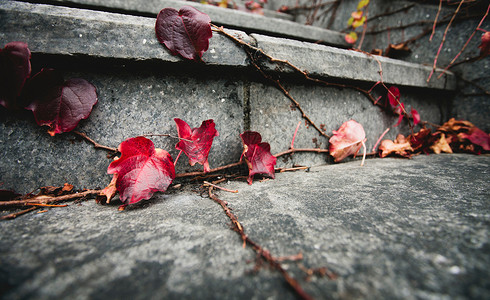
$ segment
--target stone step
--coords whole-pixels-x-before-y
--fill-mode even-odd
[[[369,160],[363,168],[356,162],[312,168],[309,172],[279,173],[275,179],[250,185],[244,182],[222,182],[222,186],[240,191],[236,194],[217,191],[218,196],[227,202],[251,239],[278,258],[303,253],[302,261],[286,261],[282,264],[310,296],[319,299],[486,299],[490,292],[488,281],[490,274],[489,237],[490,157],[458,154],[442,155],[421,155],[409,160],[389,158]],[[264,264],[257,272],[253,272],[257,255],[250,247],[242,247],[243,242],[230,226],[230,221],[219,205],[208,198],[201,197],[188,186],[181,190],[155,196],[138,207],[117,213],[117,205],[100,205],[91,200],[41,213],[31,213],[10,221],[0,222],[2,237],[0,244],[0,286],[3,299],[116,299],[297,299],[281,275]],[[314,275],[309,281],[299,267],[300,262],[307,268],[327,268],[339,277],[334,280]]]
[[[0,36],[4,41],[17,40],[27,42],[32,52],[60,55],[83,55],[110,58],[119,58],[133,60],[145,60],[156,59],[167,62],[181,62],[182,60],[159,46],[154,33],[155,18],[140,17],[82,9],[78,9],[48,5],[34,4],[12,1],[2,1],[0,7],[2,32]],[[321,45],[255,34],[247,35],[246,33],[228,30],[229,32],[258,47],[274,57],[288,61],[316,76],[322,77],[375,82],[379,80],[380,62],[383,72],[384,83],[420,87],[425,87],[452,90],[456,88],[455,77],[449,72],[439,80],[433,80],[427,83],[425,79],[431,71],[430,67],[387,58],[370,56],[365,54]],[[210,47],[203,57],[203,61],[209,65],[241,67],[248,66],[245,53],[228,39],[215,32],[210,42]],[[180,7],[175,4],[186,1],[170,1],[172,7]],[[229,15],[244,13],[230,10]],[[220,9],[215,7],[203,5],[209,9]],[[279,69],[287,72],[291,69]],[[91,0],[80,1],[85,3]]]
[[[179,10],[184,5],[191,6],[209,15],[214,24],[234,29],[239,29],[251,33],[261,33],[274,36],[281,36],[308,41],[319,42],[326,44],[344,47],[348,46],[344,39],[344,35],[338,32],[317,27],[303,25],[292,21],[292,16],[289,15],[266,10],[264,15],[254,14],[247,12],[217,7],[189,1],[169,0],[160,0],[148,1],[140,0],[136,1],[114,0],[110,1],[98,0],[54,0],[49,3],[64,5],[68,4],[72,6],[91,7],[98,10],[117,11],[127,14],[131,14],[147,16],[156,16],[161,9],[168,7]]]
[[[65,78],[76,77],[85,78],[96,86],[99,100],[89,119],[81,122],[77,128],[101,144],[115,147],[125,139],[147,133],[176,133],[173,118],[180,118],[197,128],[203,120],[214,119],[220,135],[214,142],[209,161],[212,168],[238,161],[242,150],[239,134],[248,129],[259,131],[275,153],[288,149],[297,124],[304,121],[282,92],[253,70],[244,51],[229,39],[215,32],[210,41],[210,47],[203,57],[203,63],[189,62],[172,55],[156,40],[154,30],[155,18],[51,5],[1,0],[0,5],[0,38],[2,45],[11,41],[25,41],[33,53],[32,61],[34,68],[53,67],[64,72]],[[52,138],[36,125],[30,112],[10,112],[1,107],[0,112],[0,136],[1,150],[4,156],[0,162],[0,175],[2,188],[28,192],[43,185],[59,185],[69,182],[80,188],[104,187],[110,179],[105,170],[110,162],[102,153],[69,132]],[[304,75],[293,74],[289,69],[269,66],[268,70],[281,77],[286,87],[314,122],[329,134],[351,118],[363,125],[366,132],[368,149],[372,148],[381,133],[396,122],[397,117],[382,110],[354,89],[338,89],[304,82]],[[380,79],[378,61],[369,55],[322,45],[238,31],[226,30],[281,59],[289,60],[316,77],[368,88]],[[446,121],[449,101],[455,86],[455,78],[450,72],[440,80],[424,81],[430,71],[428,67],[379,57],[385,82],[400,87],[405,105],[416,107],[423,119],[437,124]],[[300,126],[295,144],[297,148],[327,147],[328,139],[320,136],[311,126]],[[279,166],[296,164],[315,165],[330,162],[328,157],[311,154],[298,154],[288,160],[278,162]],[[169,138],[153,138],[156,146],[167,150],[175,157],[178,152],[174,149],[177,141]],[[398,132],[410,133],[405,124],[391,130],[386,137],[394,139]],[[177,172],[200,169],[200,165],[191,169],[183,158],[177,166]],[[381,88],[379,95],[387,95]]]

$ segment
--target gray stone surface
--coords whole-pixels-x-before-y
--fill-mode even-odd
[[[150,133],[178,135],[173,118],[180,118],[188,123],[192,128],[199,127],[204,120],[214,119],[220,136],[215,138],[209,157],[211,168],[237,161],[242,151],[242,147],[239,135],[243,130],[243,83],[236,78],[229,77],[227,79],[208,76],[204,84],[200,78],[188,76],[174,76],[164,75],[157,71],[143,71],[136,69],[117,69],[110,72],[100,72],[100,65],[96,70],[90,69],[84,72],[65,71],[65,78],[78,77],[84,78],[96,86],[99,100],[88,119],[83,121],[77,126],[77,130],[87,133],[89,137],[106,146],[117,147],[124,139]],[[47,128],[37,126],[31,112],[11,113],[0,106],[0,143],[3,155],[0,161],[0,175],[1,189],[13,189],[22,193],[27,193],[40,186],[53,185],[58,186],[68,182],[82,188],[104,187],[109,183],[111,177],[106,173],[110,160],[106,158],[106,151],[94,149],[91,144],[83,141],[72,133],[66,133],[52,137],[47,134]],[[148,137],[153,140],[156,147],[167,150],[175,159],[178,153],[175,146],[178,141],[174,138],[162,137]],[[177,172],[202,169],[201,164],[191,168],[184,154],[177,165]]]
[[[0,40],[6,43],[10,41],[21,41],[26,42],[33,53],[111,58],[116,58],[139,61],[144,60],[158,60],[171,63],[182,62],[180,58],[172,55],[164,46],[160,45],[155,36],[155,24],[156,18],[150,18],[89,10],[2,0],[0,4]],[[248,65],[246,61],[246,54],[227,38],[215,33],[211,39],[209,49],[203,56],[203,60],[209,65],[243,67]],[[239,35],[247,42],[248,38],[244,33],[231,30],[230,32]]]
[[[65,3],[95,6],[101,9],[116,10],[123,10],[131,14],[157,15],[160,10],[167,7],[178,9],[185,5],[192,6],[201,11],[209,15],[213,23],[227,27],[236,28],[249,32],[259,32],[277,36],[287,36],[296,39],[311,41],[320,41],[326,44],[346,47],[347,45],[342,34],[335,31],[328,30],[317,27],[306,26],[292,21],[292,16],[285,14],[280,14],[273,11],[267,12],[267,16],[260,15],[242,11],[228,9],[186,1],[167,0],[135,1],[113,0],[109,1],[97,0],[57,0],[53,3],[67,4]]]
[[[310,43],[252,34],[251,36],[256,40],[257,46],[273,57],[280,59],[287,60],[296,66],[312,75],[324,77],[337,77],[345,79],[375,82],[379,81],[381,78],[379,74],[380,68],[379,63],[381,64],[383,75],[383,80],[385,83],[409,86],[454,90],[456,87],[456,79],[453,74],[445,74],[441,79],[433,80],[427,83],[426,79],[431,71],[430,67],[387,58],[378,56],[371,56],[358,52],[335,48],[328,46],[314,44]],[[276,67],[273,64],[271,68]]]
[[[326,134],[331,135],[333,130],[337,130],[344,122],[353,119],[362,125],[366,133],[366,142],[367,152],[371,152],[377,140],[387,128],[391,128],[384,138],[394,140],[399,133],[406,135],[410,131],[405,121],[398,127],[393,127],[399,119],[397,115],[389,114],[378,106],[374,106],[369,99],[362,94],[354,90],[333,88],[316,85],[302,85],[289,83],[287,87],[291,95],[299,102],[301,106],[316,125],[321,126]],[[292,103],[283,93],[273,86],[256,83],[251,85],[250,94],[250,128],[261,133],[263,140],[270,143],[272,152],[277,153],[289,149],[297,124],[301,122],[294,144],[294,148],[328,148],[328,138],[320,135],[316,129],[311,126],[306,126],[299,110],[292,108]],[[411,107],[421,111],[421,118],[430,122],[443,124],[449,117],[446,96],[436,93],[424,94],[408,89],[401,88],[402,100],[409,112]],[[296,164],[307,166],[322,164],[330,161],[330,156],[326,154],[322,156],[316,154],[300,153],[291,157],[278,159],[278,166],[291,166]]]
[[[228,182],[224,187],[240,190],[237,194],[219,192],[220,197],[228,202],[250,237],[277,256],[292,255],[301,251],[305,257],[301,263],[308,267],[327,267],[338,274],[338,279],[314,278],[307,283],[296,262],[283,263],[310,295],[320,299],[482,299],[490,294],[490,255],[489,156],[453,155],[422,155],[409,160],[387,158],[370,160],[361,168],[358,161],[314,168],[307,172],[276,174],[276,179],[263,182],[256,181],[250,186],[244,182]],[[157,195],[140,205],[122,212],[117,212],[117,205],[102,206],[90,201],[50,210],[40,214],[33,213],[0,224],[0,293],[3,299],[96,299],[119,298],[144,299],[291,299],[295,298],[280,276],[266,268],[255,274],[247,272],[253,269],[254,253],[248,248],[242,248],[242,240],[229,228],[229,220],[215,202],[197,195],[199,188],[186,185],[182,190]]]
[[[181,62],[180,58],[173,56],[159,44],[154,35],[155,19],[87,10],[1,0],[0,5],[0,39],[7,41],[25,41],[34,53],[42,53],[62,55],[80,55],[94,57],[117,58],[133,60],[161,60],[172,63]],[[324,77],[377,82],[380,78],[378,73],[379,67],[376,61],[363,54],[321,45],[253,34],[253,39],[257,41],[257,45],[268,53],[280,59],[286,59],[312,74]],[[427,67],[389,59],[379,58],[382,63],[385,83],[443,89],[455,89],[454,76],[448,75],[427,85],[424,79],[428,71]],[[203,61],[208,65],[243,67],[248,66],[246,53],[227,38],[215,33],[210,42],[210,47],[203,57]],[[247,41],[251,38],[242,32],[229,31]]]

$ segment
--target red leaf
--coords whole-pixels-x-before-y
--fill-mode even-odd
[[[157,38],[159,42],[164,44],[170,50],[173,55],[179,54],[186,59],[200,59],[209,46],[209,40],[212,36],[210,24],[211,20],[208,15],[203,13],[192,7],[188,6],[184,6],[178,11],[172,8],[166,8],[160,11],[157,17],[155,28]]]
[[[36,121],[41,126],[46,125],[50,127],[48,133],[52,136],[58,133],[67,132],[72,130],[76,127],[80,120],[88,118],[91,112],[93,107],[97,102],[97,97],[96,88],[84,79],[75,78],[64,81],[61,75],[56,71],[52,69],[43,69],[28,82],[25,89],[25,97],[29,100],[31,104],[25,108],[33,111]]]
[[[485,32],[482,36],[481,40],[481,44],[477,47],[480,48],[480,56],[484,57],[489,55],[490,53],[490,32]]]
[[[0,104],[7,108],[19,108],[25,106],[17,102],[17,99],[28,77],[30,76],[31,70],[30,58],[31,54],[26,43],[18,42],[12,42],[5,45],[4,49],[0,49]]]
[[[392,86],[389,88],[388,95],[389,103],[393,109],[394,108],[400,103],[400,93],[398,88],[394,86]]]
[[[128,139],[120,144],[118,149],[121,153],[121,158],[113,161],[108,168],[108,174],[118,174],[116,185],[121,200],[126,205],[138,202],[141,200],[151,198],[154,192],[159,191],[164,192],[172,182],[175,177],[175,170],[172,158],[168,152],[161,149],[155,148],[152,141],[143,136]]]
[[[342,124],[338,131],[333,131],[333,136],[329,140],[329,149],[330,153],[334,158],[336,163],[351,155],[356,156],[362,146],[366,140],[365,136],[365,132],[361,124],[353,120],[351,120]]]
[[[490,135],[486,133],[480,129],[476,127],[471,127],[468,132],[469,133],[459,133],[458,136],[462,138],[467,139],[472,143],[480,146],[486,151],[490,151]]]
[[[418,124],[420,121],[421,120],[418,111],[413,108],[412,107],[411,112],[414,122],[414,126]]]
[[[420,131],[411,135],[407,138],[409,140],[410,144],[414,151],[420,150],[424,152],[428,152],[429,145],[431,141],[431,130],[429,129],[422,128]]]
[[[254,174],[264,174],[272,178],[275,178],[274,168],[276,164],[276,158],[270,152],[270,144],[265,142],[261,142],[261,136],[258,132],[250,131],[246,131],[240,135],[244,148],[243,154],[245,157],[249,170],[248,184],[252,184]]]
[[[181,140],[176,144],[176,149],[181,150],[188,156],[190,165],[193,166],[198,163],[204,166],[204,172],[209,172],[210,170],[208,160],[208,156],[215,136],[219,136],[218,132],[215,128],[215,124],[212,119],[204,121],[199,128],[194,128],[191,130],[190,126],[183,120],[176,118],[174,120],[176,124],[179,137],[187,140]]]

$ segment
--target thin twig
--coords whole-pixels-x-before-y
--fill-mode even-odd
[[[443,46],[445,42],[448,31],[461,6],[464,2],[466,0],[461,0],[449,23],[448,24],[444,32],[443,37],[438,50],[434,59],[433,66],[431,71],[427,80],[427,82],[429,82],[433,74],[436,69],[437,61]]]
[[[294,149],[289,149],[281,152],[274,155],[275,158],[282,156],[298,152],[305,152],[324,153],[329,153],[329,150],[327,149],[313,148],[292,148]]]
[[[361,38],[357,47],[357,49],[361,50],[364,39],[366,34],[367,28],[367,20],[365,20],[363,25],[363,29],[362,33]],[[364,11],[366,17],[367,19],[368,13],[369,2],[368,5],[365,6]]]
[[[377,147],[381,140],[386,134],[390,129],[389,126],[381,135],[376,142],[372,149],[372,152],[375,152]]]
[[[438,18],[440,13],[442,9],[442,4],[443,0],[440,0],[439,3],[439,5],[437,13],[435,18],[434,21],[432,29],[432,33],[429,39],[429,41],[432,41],[433,36],[434,36],[437,23]]]
[[[311,119],[306,113],[300,105],[289,92],[280,82],[264,72],[257,62],[255,56],[259,53],[271,61],[271,62],[282,63],[288,66],[294,70],[303,74],[309,79],[310,77],[302,70],[288,61],[275,58],[271,56],[266,53],[261,49],[253,46],[234,36],[228,33],[221,27],[212,24],[213,28],[217,31],[221,33],[235,42],[245,47],[246,52],[250,59],[253,66],[262,74],[264,78],[271,80],[285,95],[288,98],[293,102],[296,107],[301,113],[303,118],[307,120],[309,124],[315,128],[320,134],[330,139],[330,136],[321,130]],[[346,87],[342,85],[328,84],[333,86]]]
[[[246,235],[243,227],[236,217],[231,211],[227,204],[227,202],[220,199],[213,193],[213,188],[211,185],[208,189],[208,193],[209,197],[221,206],[226,214],[232,222],[233,228],[240,236],[243,242],[244,246],[248,245],[263,259],[273,268],[283,275],[283,277],[289,285],[301,299],[312,299],[302,288],[300,284],[292,277],[289,274],[282,266],[280,262],[274,257],[270,253],[270,252],[264,249],[257,243],[251,239]]]
[[[102,145],[96,142],[84,133],[78,131],[74,131],[72,132],[78,135],[94,145],[95,148],[103,149],[112,152],[118,152],[117,148],[115,148],[107,146]]]
[[[46,204],[60,201],[64,201],[76,199],[96,195],[102,192],[102,190],[87,190],[82,192],[71,194],[59,196],[45,196],[47,195],[38,196],[28,199],[18,200],[4,201],[0,201],[0,206],[32,205],[37,203]]]
[[[239,162],[233,163],[223,166],[212,169],[211,168],[209,172],[197,171],[196,172],[180,173],[176,174],[175,178],[189,177],[196,176],[206,175],[206,174],[220,171],[238,166],[244,163],[244,161],[240,160]]]
[[[217,188],[224,191],[234,193],[238,193],[238,190],[231,190],[214,184],[207,181],[204,181],[203,183],[208,186],[213,186],[211,187]]]
[[[37,203],[28,203],[30,204],[25,204],[28,205],[32,206],[49,207],[66,207],[69,206],[65,204],[63,205],[49,204]]]
[[[302,170],[307,170],[311,167],[305,166],[300,166],[302,167],[285,168],[276,168],[275,171],[277,171],[281,173],[286,172]]]
[[[403,7],[395,10],[379,14],[366,19],[365,23],[366,22],[372,21],[379,18],[392,15],[397,13],[405,11],[415,6],[417,4],[410,4],[408,5]]]
[[[17,212],[6,215],[0,217],[0,220],[8,220],[13,219],[19,216],[35,210],[40,208],[34,206],[27,209]]]
[[[438,79],[442,77],[445,72],[453,65],[456,60],[462,53],[466,48],[470,41],[479,29],[483,22],[487,16],[489,12],[490,8],[490,3],[485,14],[480,21],[478,25],[471,35],[470,36],[462,48],[458,53],[446,67],[441,73],[438,77]]]

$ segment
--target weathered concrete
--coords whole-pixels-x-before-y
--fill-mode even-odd
[[[247,69],[248,60],[243,50],[225,37],[215,33],[203,58],[205,63],[185,62],[169,53],[154,37],[154,19],[113,13],[12,1],[0,1],[0,36],[2,40],[19,40],[27,42],[34,54],[32,60],[34,73],[45,67],[53,67],[63,72],[66,78],[81,77],[93,83],[97,89],[99,101],[88,120],[82,121],[77,128],[102,145],[116,147],[127,138],[149,133],[164,133],[176,135],[173,118],[180,118],[197,128],[205,119],[214,119],[220,136],[216,138],[209,159],[212,168],[237,161],[242,151],[239,134],[248,129],[259,131],[275,153],[288,149],[295,129],[301,115],[290,106],[291,102],[277,89],[260,81],[261,75]],[[69,182],[81,188],[104,187],[111,178],[105,173],[109,162],[104,152],[94,150],[91,145],[68,133],[52,138],[45,133],[46,129],[37,127],[30,112],[9,112],[0,106],[0,139],[3,158],[0,162],[0,182],[2,188],[27,193],[41,186],[58,185]],[[383,112],[362,95],[349,89],[342,90],[301,83],[302,74],[296,77],[287,75],[282,81],[318,126],[323,124],[327,135],[350,119],[354,119],[364,126],[368,139],[367,144],[370,149],[384,130],[395,123],[396,116]],[[313,74],[355,84],[364,84],[367,88],[378,79],[377,63],[363,54],[313,44],[230,31],[248,41],[257,43],[281,58],[290,59],[301,67],[312,68]],[[425,89],[413,89],[401,86],[402,100],[419,111],[423,120],[441,124],[448,119],[448,94],[443,92],[431,93]],[[312,129],[301,126],[296,141],[296,147],[327,147],[327,140]],[[296,164],[311,166],[325,163],[329,157],[301,154],[289,160],[281,159],[278,165],[285,166]],[[424,67],[383,59],[383,67],[389,71],[397,68],[401,72],[418,72]],[[152,138],[156,146],[167,150],[176,158],[175,140],[170,138]],[[427,86],[415,79],[406,80],[399,76],[388,80],[398,84]],[[201,169],[199,165],[191,169],[183,158],[176,167],[178,172]],[[401,125],[386,136],[393,139],[398,132],[408,133],[407,128]],[[354,64],[358,60],[373,68]],[[351,80],[367,80],[367,84]],[[353,63],[350,69],[344,60]],[[278,70],[277,75],[289,70]]]
[[[25,41],[33,53],[41,53],[63,55],[81,55],[93,57],[116,58],[135,60],[147,60],[156,59],[172,63],[181,62],[180,58],[173,56],[156,41],[154,30],[155,19],[87,10],[2,0],[0,4],[0,39],[7,41]],[[310,43],[299,42],[281,38],[273,38],[256,34],[252,35],[258,46],[276,58],[289,60],[301,68],[315,75],[323,77],[374,82],[380,81],[378,64],[375,59],[361,53]],[[379,57],[382,64],[384,79],[387,83],[402,85],[443,89],[455,89],[455,80],[452,74],[427,84],[423,79],[431,70],[427,67]],[[245,52],[227,38],[215,33],[211,39],[209,49],[203,56],[203,61],[208,65],[243,67],[248,66]],[[251,37],[242,32],[229,31],[233,34],[249,42]],[[287,68],[278,71],[290,72]]]
[[[409,160],[387,158],[370,160],[361,168],[358,161],[314,168],[307,172],[285,173],[276,174],[276,179],[263,182],[256,181],[250,186],[244,182],[230,182],[224,187],[240,190],[237,194],[218,192],[220,197],[228,202],[250,237],[277,256],[293,255],[301,251],[305,257],[301,263],[307,267],[327,267],[339,275],[337,281],[314,277],[309,283],[303,280],[305,275],[293,261],[283,265],[300,281],[306,292],[319,299],[484,299],[489,294],[490,256],[489,156],[453,155],[422,155]],[[293,295],[279,274],[263,268],[256,274],[246,272],[253,269],[254,253],[248,248],[242,248],[242,241],[229,227],[229,220],[213,200],[199,197],[197,187],[186,186],[181,190],[158,195],[138,206],[123,212],[117,212],[117,205],[102,206],[90,201],[50,210],[40,214],[31,213],[14,220],[0,222],[0,293],[3,299],[120,298],[143,299],[268,299],[294,299]]]
[[[430,73],[431,67],[414,64],[379,56],[370,56],[363,53],[335,48],[327,46],[279,38],[274,38],[255,34],[250,35],[256,40],[257,47],[263,50],[268,54],[278,59],[286,60],[303,70],[312,75],[323,77],[336,77],[344,79],[375,82],[382,80],[379,73],[382,69],[383,80],[385,83],[409,86],[443,89],[448,89],[452,90],[456,88],[456,82],[455,78],[452,74],[444,75],[440,78],[427,82],[426,79]],[[275,70],[275,64],[270,67]]]
[[[266,10],[264,16],[241,11],[222,8],[188,1],[168,0],[134,1],[114,0],[110,1],[96,0],[56,0],[51,3],[85,5],[95,6],[98,9],[106,9],[110,11],[117,10],[121,10],[128,14],[152,15],[156,16],[161,9],[169,7],[179,10],[183,5],[192,6],[209,15],[213,23],[227,27],[236,28],[249,32],[262,33],[275,36],[286,36],[291,38],[315,42],[320,41],[325,44],[346,47],[348,46],[343,37],[343,35],[338,32],[317,27],[306,26],[292,21],[291,15]]]
[[[26,42],[33,53],[38,53],[55,55],[86,56],[93,58],[116,58],[136,61],[147,60],[157,60],[172,63],[183,62],[179,57],[171,55],[158,41],[155,36],[155,24],[156,18],[150,18],[80,9],[2,0],[0,4],[0,41],[21,41]],[[204,55],[203,60],[209,65],[241,67],[248,66],[245,53],[227,38],[215,33],[210,41],[209,49]],[[247,41],[247,35],[241,32],[230,31]]]
[[[215,138],[209,157],[211,168],[237,161],[242,151],[242,147],[239,135],[243,130],[243,83],[236,78],[221,78],[208,75],[205,86],[200,78],[186,76],[170,76],[134,69],[117,69],[117,75],[111,72],[101,72],[99,67],[94,71],[65,73],[66,78],[79,77],[87,79],[97,87],[99,102],[94,108],[89,119],[81,121],[76,130],[84,132],[91,138],[104,145],[115,147],[128,138],[150,133],[177,135],[174,118],[179,118],[187,122],[192,128],[200,126],[203,120],[214,119],[220,136]],[[0,107],[0,143],[4,154],[0,162],[0,180],[2,189],[13,189],[22,193],[27,193],[40,186],[51,185],[60,185],[68,181],[82,188],[101,187],[106,186],[111,178],[105,173],[110,160],[106,158],[106,151],[98,151],[72,133],[63,134],[51,137],[46,133],[47,129],[37,126],[31,112],[10,112]],[[174,146],[179,142],[175,138],[159,137],[148,137],[154,141],[156,147],[167,150],[175,159],[178,153]],[[177,166],[178,173],[188,170],[202,170],[202,166],[190,167],[184,154]]]
[[[297,84],[290,82],[286,82],[286,86],[291,94],[314,123],[322,128],[327,135],[331,135],[333,130],[337,130],[343,123],[351,119],[360,123],[365,130],[367,151],[370,152],[379,137],[388,128],[392,128],[384,138],[394,140],[399,133],[405,134],[410,131],[405,121],[398,127],[392,127],[397,123],[398,115],[388,114],[379,107],[375,106],[362,94],[355,90],[326,87],[310,84]],[[328,148],[328,138],[320,135],[318,131],[312,126],[306,126],[301,114],[283,94],[283,93],[273,86],[256,83],[250,86],[250,129],[260,132],[264,141],[269,142],[273,153],[277,153],[289,149],[297,124],[301,122],[295,139],[294,148]],[[422,94],[412,90],[401,88],[402,99],[408,110],[412,107],[424,112],[421,115],[422,119],[441,124],[448,119],[446,96],[437,92]],[[330,162],[330,156],[304,153],[300,153],[288,158],[282,158],[278,160],[278,166],[290,166],[295,165],[312,166]]]

